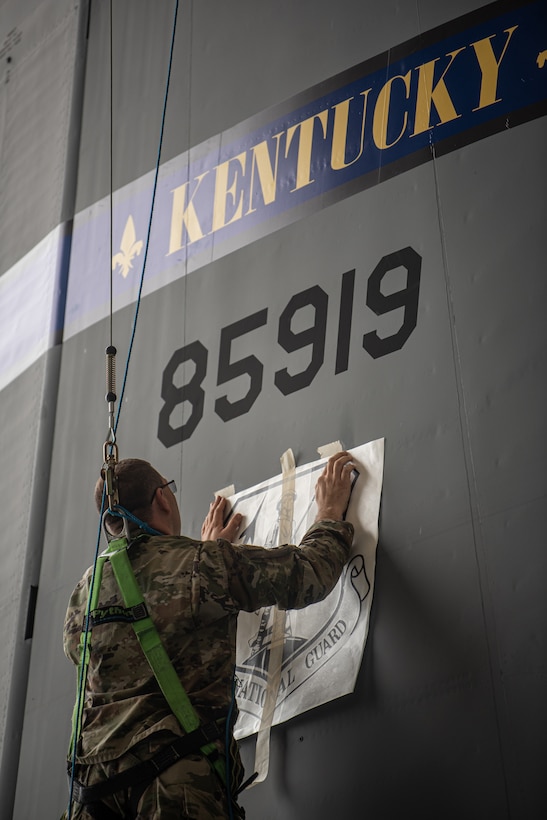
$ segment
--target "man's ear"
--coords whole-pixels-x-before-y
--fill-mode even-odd
[[[168,500],[164,492],[163,488],[158,488],[155,494],[153,504],[157,504],[159,509],[163,513],[169,513],[171,508]]]

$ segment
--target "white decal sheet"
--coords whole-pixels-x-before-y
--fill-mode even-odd
[[[384,438],[349,450],[354,459],[353,487],[346,517],[356,529],[350,558],[335,588],[325,600],[301,610],[286,612],[281,674],[272,724],[281,723],[303,712],[353,691],[367,638],[374,583],[379,512],[383,478]],[[234,735],[239,739],[259,731],[269,679],[275,677],[275,671],[269,668],[272,629],[275,608],[269,607],[254,613],[240,613],[238,624],[236,690],[239,713]],[[278,545],[279,523],[284,482],[282,473],[254,487],[231,496],[232,511],[245,515],[244,527],[239,542],[273,547]],[[314,487],[327,459],[322,459],[296,468],[293,499],[292,543],[298,544],[316,517]]]

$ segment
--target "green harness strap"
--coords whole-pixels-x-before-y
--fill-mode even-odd
[[[78,669],[78,676],[77,697],[74,706],[72,717],[72,732],[70,744],[70,748],[74,750],[74,745],[81,734],[81,727],[85,694],[85,686],[90,658],[91,643],[90,641],[91,629],[88,625],[88,629],[83,629],[80,635],[79,650],[80,661]],[[107,550],[98,557],[96,565],[93,587],[91,597],[88,601],[86,619],[89,619],[91,613],[97,608],[104,564],[108,557]]]
[[[187,734],[200,727],[200,721],[171,662],[151,617],[147,616],[132,622],[137,638],[163,694],[181,726]],[[127,552],[128,544],[124,537],[111,542],[103,554],[98,558],[97,573],[89,612],[97,608],[102,572],[105,560],[110,560],[115,578],[117,582],[126,608],[130,609],[142,605],[146,612],[144,599],[134,574]],[[218,754],[218,750],[212,742],[201,747],[201,752],[206,755],[213,768],[220,777],[222,782],[226,783],[224,760]],[[81,731],[81,710],[77,699],[73,719],[73,731]],[[89,663],[90,648],[88,644],[84,658],[83,648],[85,635],[83,631],[81,641],[81,661],[84,665],[85,674]],[[83,701],[83,693],[79,698]]]

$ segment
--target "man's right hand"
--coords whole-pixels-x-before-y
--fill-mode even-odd
[[[227,500],[220,496],[216,496],[214,500],[210,505],[209,511],[203,523],[201,530],[201,540],[215,540],[218,538],[223,538],[229,541],[234,541],[237,536],[243,520],[243,516],[239,513],[232,516],[225,526],[224,522],[229,509]]]
[[[327,519],[334,520],[342,520],[348,505],[351,491],[351,475],[353,467],[352,457],[348,452],[342,451],[332,456],[328,461],[316,484],[315,493],[317,508],[316,521]]]

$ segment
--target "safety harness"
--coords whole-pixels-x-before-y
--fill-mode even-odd
[[[186,755],[200,752],[205,755],[221,782],[226,786],[226,774],[224,761],[213,741],[221,737],[221,730],[215,721],[202,725],[164,648],[157,630],[148,612],[145,601],[134,574],[128,554],[128,550],[132,543],[125,536],[110,542],[105,551],[97,558],[97,568],[89,605],[87,629],[82,630],[80,641],[80,677],[86,681],[90,657],[90,642],[86,635],[92,627],[102,623],[119,621],[131,623],[143,651],[163,694],[185,733],[148,760],[117,775],[104,782],[87,787],[75,780],[73,788],[73,799],[79,803],[89,805],[97,803],[109,795],[138,784],[146,786],[162,772]],[[123,600],[124,607],[114,606],[99,608],[98,603],[104,564],[109,560]],[[81,734],[83,687],[74,705],[71,746]]]

